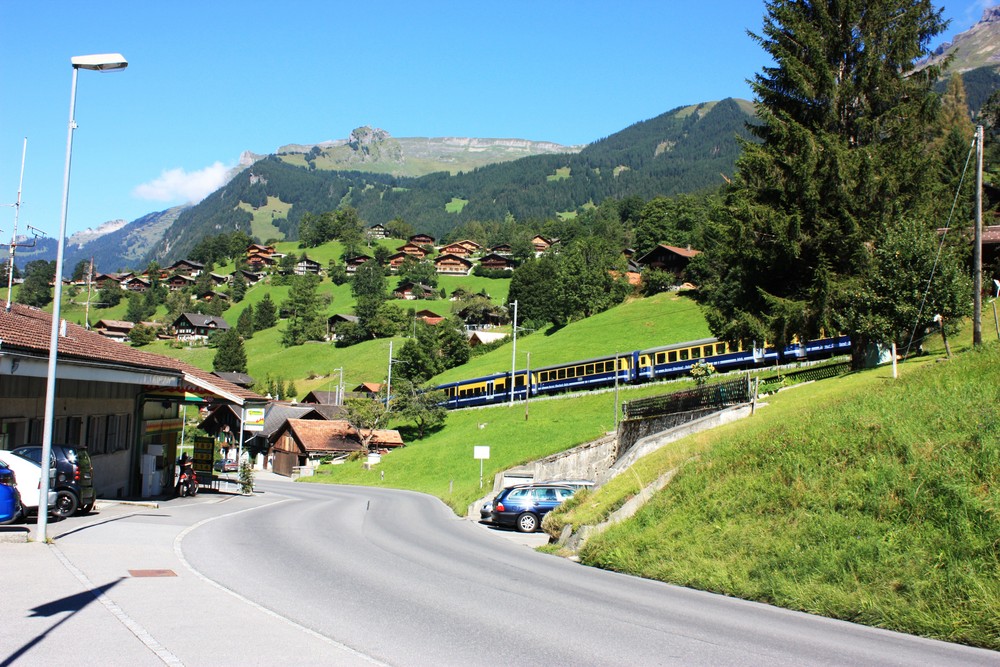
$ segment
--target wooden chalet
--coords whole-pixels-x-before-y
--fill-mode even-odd
[[[537,255],[546,252],[551,247],[558,242],[558,239],[550,239],[541,235],[537,235],[532,238],[531,242]]]
[[[411,281],[402,281],[393,292],[394,298],[409,300],[433,298],[437,293],[433,287],[420,283],[415,283]]]
[[[193,277],[197,277],[204,269],[204,264],[191,260],[183,259],[175,262],[164,270],[169,274],[179,274]]]
[[[377,397],[382,387],[382,383],[364,382],[352,389],[351,392],[358,397],[373,398]]]
[[[687,267],[691,259],[701,253],[701,251],[662,244],[660,244],[637,260],[638,264],[644,269],[653,269],[665,271],[680,275]]]
[[[473,264],[469,259],[452,254],[444,254],[434,260],[435,269],[439,273],[453,275],[467,275],[472,271]]]
[[[190,340],[207,339],[209,335],[217,331],[226,331],[231,328],[226,321],[221,317],[196,313],[182,313],[172,324],[177,340]]]
[[[352,257],[345,260],[345,272],[349,274],[356,272],[357,268],[364,264],[364,263],[373,259],[372,257],[365,255],[357,255],[359,256]]]
[[[263,273],[259,273],[245,269],[241,269],[237,272],[242,275],[244,279],[248,286],[253,285],[261,281],[265,277]]]
[[[327,319],[328,338],[332,340],[337,340],[338,336],[337,330],[343,323],[351,323],[356,324],[360,321],[357,316],[345,314],[334,314]]]
[[[375,240],[376,239],[383,239],[388,238],[388,231],[386,227],[379,223],[368,228],[366,232],[368,238]]]
[[[170,291],[177,291],[189,287],[193,287],[196,283],[195,278],[185,274],[178,273],[170,276],[165,283]]]
[[[229,295],[223,292],[218,292],[214,290],[207,290],[196,293],[195,298],[199,301],[209,303],[217,300],[230,301]]]
[[[487,269],[494,270],[514,270],[514,261],[508,256],[504,256],[494,252],[482,257],[479,261],[480,265]]]
[[[425,309],[415,312],[414,317],[423,321],[430,326],[434,326],[445,320],[446,318],[430,310]]]
[[[273,461],[273,472],[291,476],[295,468],[316,465],[327,457],[345,457],[355,452],[383,451],[405,445],[397,431],[385,430],[367,431],[361,434],[345,420],[323,420],[289,419],[271,437]],[[362,442],[370,438],[367,446]]]
[[[132,321],[128,321],[105,319],[101,319],[94,324],[93,330],[102,335],[113,340],[123,342],[127,340],[128,336],[135,325]]]
[[[513,250],[511,244],[500,244],[490,248],[490,252],[495,254],[504,255],[513,255]]]
[[[440,248],[441,255],[450,254],[463,257],[468,257],[472,255],[474,251],[469,248],[464,242],[457,242],[446,245]]]
[[[400,251],[388,257],[387,265],[390,271],[398,271],[407,257],[410,257],[414,255]]]
[[[98,289],[105,289],[112,286],[117,287],[121,287],[120,280],[121,282],[121,278],[118,274],[110,273],[99,273],[94,276],[92,283],[92,285]]]
[[[139,293],[144,293],[149,289],[151,284],[149,280],[138,276],[134,276],[121,283],[122,287],[127,290]]]
[[[429,245],[433,246],[435,242],[434,237],[426,234],[417,234],[409,237],[408,242],[412,244],[419,245]]]
[[[410,242],[403,245],[397,248],[397,252],[405,253],[422,259],[426,257],[428,253],[421,245]]]

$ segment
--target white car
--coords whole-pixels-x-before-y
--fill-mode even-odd
[[[37,515],[40,496],[41,467],[35,462],[16,455],[8,451],[0,451],[0,460],[14,472],[18,491],[21,498],[23,520],[28,513]],[[49,482],[48,503],[50,511],[54,507],[58,493],[55,490],[55,467],[51,467],[49,471]]]

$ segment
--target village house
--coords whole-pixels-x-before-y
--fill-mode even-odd
[[[414,315],[415,318],[423,321],[430,326],[435,326],[445,320],[446,318],[430,310],[425,309],[417,311]]]
[[[345,272],[352,275],[358,268],[366,262],[372,260],[372,257],[365,255],[358,255],[345,260]]]
[[[510,257],[501,255],[497,253],[490,253],[480,259],[479,263],[483,268],[493,270],[505,270],[512,271],[514,268],[514,262]]]
[[[304,255],[297,263],[294,270],[295,275],[319,274],[321,269],[321,264],[317,261],[310,259]]]
[[[555,244],[558,243],[558,239],[550,239],[541,235],[537,235],[532,238],[531,242],[534,248],[536,255],[542,254]]]
[[[417,234],[409,237],[408,242],[415,245],[426,246],[433,246],[435,242],[434,237],[426,234]]]
[[[444,254],[434,260],[435,269],[439,273],[453,275],[467,275],[471,272],[473,265],[471,261],[463,257],[451,254]]]
[[[437,294],[434,288],[424,284],[410,281],[402,281],[393,292],[394,298],[408,300],[423,299],[434,298]]]
[[[327,319],[328,338],[331,340],[338,340],[338,335],[337,331],[340,326],[346,323],[358,324],[359,320],[357,316],[346,314],[334,314]]]
[[[133,348],[66,321],[59,338],[53,421],[53,441],[87,447],[93,461],[95,490],[98,499],[159,496],[174,485],[174,467],[183,426],[179,405],[231,404],[242,407],[265,404],[265,398],[181,361]],[[44,428],[46,382],[52,314],[15,303],[10,311],[0,310],[0,423],[0,449],[6,450],[41,441]],[[210,454],[206,467],[199,469],[199,476],[211,477]]]
[[[204,270],[204,264],[187,259],[183,259],[175,262],[163,270],[168,274],[179,274],[195,278]]]
[[[106,337],[116,341],[123,342],[127,340],[128,336],[135,324],[130,321],[126,321],[106,319],[101,319],[94,324],[93,330]]]
[[[217,331],[227,331],[231,328],[222,317],[195,313],[183,313],[171,324],[176,333],[176,339],[180,341],[205,340],[213,333]]]
[[[178,291],[185,288],[194,286],[196,282],[195,278],[185,274],[178,273],[170,276],[166,281],[166,285],[170,291]]]
[[[393,272],[398,271],[407,257],[411,257],[413,255],[400,251],[388,257],[387,264],[388,268]]]
[[[275,473],[290,476],[299,468],[316,466],[325,459],[345,458],[354,453],[366,453],[370,451],[386,451],[405,445],[397,430],[371,430],[359,432],[345,420],[316,420],[288,419],[271,437],[273,462],[272,468]]]
[[[509,255],[513,254],[513,250],[511,244],[500,244],[491,248],[489,252],[501,255]]]
[[[134,276],[121,283],[123,288],[132,292],[143,293],[149,289],[151,284],[149,280],[138,276]]]
[[[369,239],[378,240],[388,238],[388,231],[386,227],[379,223],[372,226],[367,229],[366,233]]]
[[[691,249],[690,247],[682,248],[664,244],[660,244],[637,260],[638,264],[644,269],[654,269],[672,273],[679,277],[687,267],[691,259],[698,255],[701,251]]]
[[[469,257],[473,251],[462,242],[457,242],[446,245],[440,248],[439,252],[443,255],[450,254],[462,257]]]
[[[422,246],[411,242],[398,247],[397,252],[405,253],[416,257],[423,260],[429,253]]]

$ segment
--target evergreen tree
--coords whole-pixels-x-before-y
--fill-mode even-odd
[[[242,338],[234,328],[220,333],[216,342],[216,351],[213,361],[213,372],[234,372],[247,373],[247,357]]]
[[[265,293],[262,299],[257,305],[254,311],[254,331],[261,331],[274,326],[277,322],[277,309],[273,301],[271,300],[270,293]]]
[[[897,334],[893,325],[864,305],[886,298],[898,304],[913,297],[912,293],[890,285],[890,294],[877,295],[870,292],[884,255],[877,252],[904,216],[926,220],[922,228],[903,228],[915,236],[932,237],[942,208],[935,195],[935,160],[926,143],[935,123],[931,84],[939,72],[933,66],[915,72],[914,63],[927,53],[928,42],[946,26],[929,0],[871,0],[865,3],[845,3],[832,0],[768,0],[762,35],[753,35],[774,62],[752,81],[760,123],[750,128],[760,142],[746,142],[726,201],[731,220],[726,239],[712,251],[703,288],[711,330],[718,336],[747,343],[767,341],[780,347],[791,340],[841,332],[851,335],[855,364],[861,363],[868,342],[888,342]]]
[[[308,340],[323,340],[326,332],[324,319],[320,311],[320,301],[317,291],[318,276],[310,274],[294,277],[288,297],[282,305],[282,309],[288,313],[287,327],[282,334],[282,344],[287,347],[301,344]]]
[[[447,418],[447,411],[442,405],[446,399],[444,392],[421,390],[418,386],[407,380],[401,380],[393,383],[392,411],[399,417],[407,421],[413,422],[417,428],[417,439],[423,439],[429,430],[442,426]]]
[[[140,323],[135,325],[128,334],[128,339],[133,347],[140,347],[148,344],[152,342],[156,339],[156,329],[150,326],[146,326]]]
[[[240,314],[237,320],[236,330],[244,340],[248,340],[252,338],[254,333],[254,310],[252,304],[248,304],[244,310]]]
[[[247,288],[246,280],[241,271],[237,271],[233,274],[229,293],[232,303],[238,303],[242,301],[245,296]]]
[[[373,261],[368,261],[358,267],[351,282],[351,290],[356,300],[355,314],[359,319],[359,324],[363,330],[370,331],[375,328],[374,323],[380,312],[387,298],[386,293],[386,281],[383,268]]]
[[[143,294],[132,292],[128,297],[128,305],[123,319],[138,324],[148,319],[151,314],[149,310]]]

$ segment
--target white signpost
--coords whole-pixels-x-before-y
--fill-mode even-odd
[[[490,446],[474,446],[474,459],[480,460],[480,487],[482,490],[483,484],[483,460],[490,458]]]

